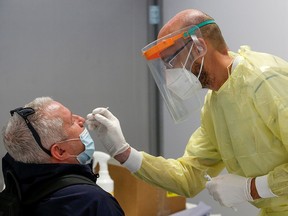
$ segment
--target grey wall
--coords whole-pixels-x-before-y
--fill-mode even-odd
[[[288,21],[287,15],[288,9],[288,1],[258,0],[251,1],[249,0],[236,1],[222,0],[208,0],[204,1],[200,0],[164,0],[163,6],[164,16],[164,23],[178,12],[184,9],[191,8],[197,8],[211,15],[222,29],[222,31],[231,50],[237,51],[240,45],[248,44],[251,48],[258,51],[271,53],[288,60],[288,39],[287,41],[288,29],[286,24]],[[200,113],[196,113],[186,122],[180,125],[175,125],[172,121],[165,107],[163,105],[163,120],[162,124],[163,128],[163,156],[175,158],[182,156],[186,144],[192,133],[199,125],[199,117]],[[238,207],[238,212],[222,207],[211,198],[205,190],[193,199],[189,199],[189,202],[197,203],[201,200],[213,207],[213,213],[220,213],[224,216],[237,215],[241,216],[246,215],[257,215],[258,210],[249,204],[243,204]],[[206,95],[203,89],[202,96]]]
[[[146,63],[141,56],[141,48],[147,44],[147,34],[146,1],[123,0],[119,1],[109,0],[0,0],[0,124],[1,128],[7,121],[9,117],[9,110],[21,106],[39,96],[51,96],[56,100],[61,102],[75,113],[84,116],[98,106],[109,106],[111,111],[120,119],[123,131],[128,142],[140,150],[149,151],[147,143],[149,139],[149,123],[148,112],[151,107],[148,102],[148,73]],[[0,153],[2,157],[5,152],[1,138]],[[104,149],[96,140],[96,147],[99,151]]]

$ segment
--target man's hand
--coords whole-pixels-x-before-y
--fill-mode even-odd
[[[253,201],[253,199],[250,193],[251,178],[247,178],[231,174],[227,174],[225,175],[221,175],[211,179],[211,180],[206,183],[206,187],[208,190],[210,195],[223,206],[229,207],[233,207],[234,205],[239,204],[246,201]]]
[[[130,147],[128,143],[126,141],[123,135],[120,124],[119,120],[106,108],[104,108],[100,107],[93,110],[92,113],[88,114],[86,123],[87,123],[89,129],[95,129],[98,137],[110,155],[113,157],[124,152],[125,151]]]

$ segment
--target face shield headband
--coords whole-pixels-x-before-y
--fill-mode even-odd
[[[200,28],[210,24],[215,24],[215,20],[207,20],[205,21],[200,23],[196,25],[188,27],[188,29],[186,28],[176,31],[176,33],[179,32],[181,33],[175,35],[175,32],[170,34],[151,43],[142,49],[142,52],[146,60],[152,60],[157,58],[161,58],[161,52],[162,52],[175,44],[176,41],[182,38],[186,39],[194,35],[198,32]],[[178,50],[179,53],[182,50]],[[177,53],[178,52],[174,53],[177,54]]]
[[[167,35],[149,44],[142,49],[143,55],[147,61],[149,68],[161,94],[167,107],[169,112],[176,123],[180,122],[186,119],[195,111],[201,109],[201,103],[197,91],[202,88],[201,84],[198,79],[202,70],[203,63],[206,52],[206,46],[201,42],[202,36],[200,28],[207,25],[216,23],[214,20],[207,20],[197,25],[189,26]],[[200,59],[199,67],[193,66],[196,60],[202,57],[202,62]]]

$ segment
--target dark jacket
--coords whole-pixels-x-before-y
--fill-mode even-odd
[[[41,216],[110,216],[120,216],[125,215],[122,209],[114,197],[96,185],[86,185],[80,184],[78,185],[72,185],[61,189],[49,195],[32,208],[30,207],[25,214],[30,216],[34,215]],[[7,169],[12,170],[20,182],[20,186],[23,196],[37,184],[67,174],[78,174],[87,177],[95,182],[96,178],[92,172],[91,165],[69,164],[32,164],[17,162],[7,153],[2,160],[2,169],[4,174]]]

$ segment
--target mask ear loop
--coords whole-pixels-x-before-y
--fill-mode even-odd
[[[201,65],[199,71],[199,75],[198,73],[197,79],[200,81],[199,79],[202,72],[203,65],[204,61],[204,56],[203,56],[201,61]]]
[[[188,60],[193,48],[193,47],[195,43],[197,47],[199,52],[200,52],[204,49],[201,46],[201,44],[198,39],[195,35],[191,35],[191,38],[194,43],[192,43],[192,45],[188,53],[187,57],[183,66],[183,70],[184,69],[186,65]],[[199,79],[202,72],[204,60],[204,56],[203,56],[201,61],[201,65],[198,73],[197,79],[200,81]],[[188,78],[191,79],[190,77],[191,73],[190,75],[189,73]],[[201,51],[200,49],[201,47]],[[184,71],[186,71],[185,69]]]
[[[190,55],[192,51],[194,44],[193,42],[191,46],[191,47],[188,53],[184,63],[182,67],[184,69],[188,61]]]
[[[199,53],[201,53],[203,50],[203,46],[202,48],[201,44],[198,39],[197,36],[193,35],[191,35],[191,37],[193,41],[196,45]],[[197,78],[199,81],[200,82],[199,78],[200,78],[202,72],[204,60],[204,56],[203,56],[201,61],[201,65],[199,70]]]
[[[189,80],[191,83],[192,81],[191,74],[192,72],[185,69],[187,68],[185,68],[191,53],[194,45],[194,43],[192,43],[191,47],[188,53],[184,63],[182,66],[182,70],[183,70],[186,76]]]

